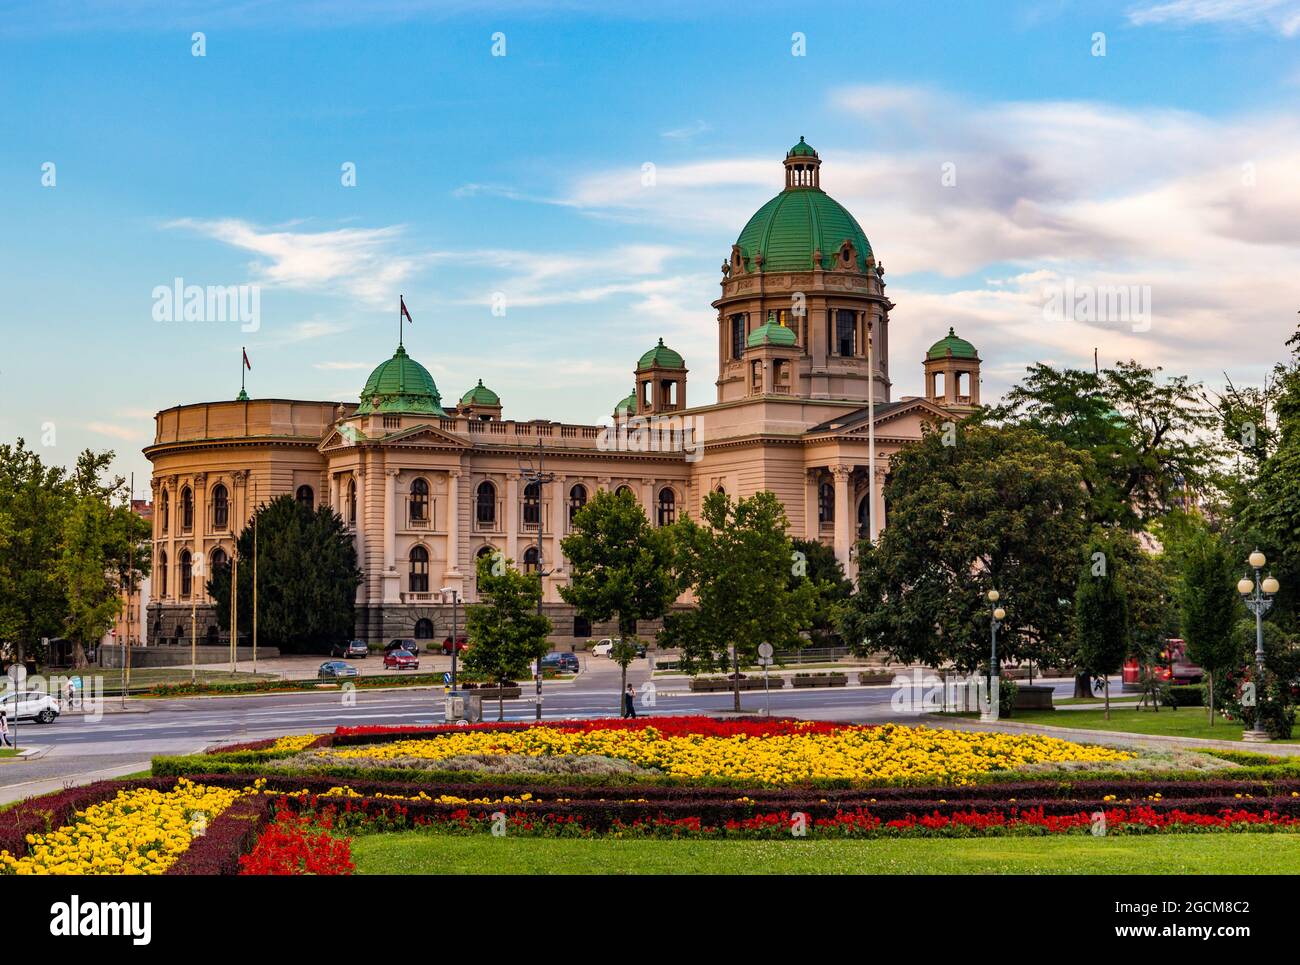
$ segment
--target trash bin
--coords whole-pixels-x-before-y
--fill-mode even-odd
[[[444,700],[444,714],[446,723],[478,723],[482,721],[482,705],[481,698],[477,695],[465,693],[449,694]]]

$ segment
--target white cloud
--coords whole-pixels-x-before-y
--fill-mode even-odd
[[[1195,25],[1204,24],[1228,24],[1273,30],[1287,37],[1293,37],[1300,33],[1300,2],[1296,0],[1169,0],[1169,2],[1145,3],[1131,10],[1128,15],[1130,22],[1139,26],[1151,24]]]
[[[146,427],[142,429],[140,425],[128,426],[123,426],[111,423],[96,421],[84,423],[84,428],[94,433],[125,441],[139,441],[151,438],[152,434]],[[149,413],[150,419],[155,413]]]

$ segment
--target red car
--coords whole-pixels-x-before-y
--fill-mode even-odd
[[[1160,662],[1154,666],[1154,675],[1159,682],[1181,685],[1199,683],[1204,677],[1203,669],[1187,660],[1185,649],[1185,642],[1179,638],[1171,638],[1166,641],[1166,646],[1159,656]],[[1129,691],[1140,690],[1140,667],[1136,658],[1129,658],[1123,665],[1122,689]]]
[[[450,636],[446,636],[441,645],[441,650],[444,655],[450,655],[452,651],[452,641]],[[458,653],[464,652],[468,646],[467,637],[459,636],[456,642],[456,649]]]
[[[420,664],[417,656],[403,649],[395,649],[386,654],[383,661],[384,669],[418,669]]]

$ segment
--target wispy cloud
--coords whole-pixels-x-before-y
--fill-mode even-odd
[[[661,137],[672,140],[688,140],[711,130],[711,126],[705,121],[698,119],[691,124],[661,132]]]
[[[1287,37],[1300,35],[1300,0],[1169,0],[1169,2],[1145,3],[1128,12],[1128,20],[1135,25],[1176,25],[1180,26],[1210,24],[1231,25],[1273,30]]]

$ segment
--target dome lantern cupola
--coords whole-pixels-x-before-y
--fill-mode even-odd
[[[441,397],[435,382],[426,368],[409,356],[400,343],[394,355],[373,370],[361,393],[361,404],[356,411],[356,415],[389,414],[407,414],[428,415],[446,418],[447,414],[441,406]]]
[[[458,408],[459,413],[469,418],[481,421],[492,421],[501,417],[502,405],[499,395],[484,385],[483,380],[479,378],[477,385],[462,395],[459,401]]]
[[[820,157],[801,135],[799,142],[787,152],[784,164],[786,171],[786,189],[803,188],[819,189],[819,175]]]
[[[969,342],[957,336],[954,328],[950,327],[948,334],[930,347],[923,362],[925,378],[926,397],[931,401],[949,408],[970,409],[980,405],[980,360],[977,349]]]
[[[637,414],[651,414],[675,411],[685,408],[685,396],[687,371],[684,360],[680,354],[665,345],[661,337],[657,344],[640,357],[635,371],[636,383],[635,401]]]

